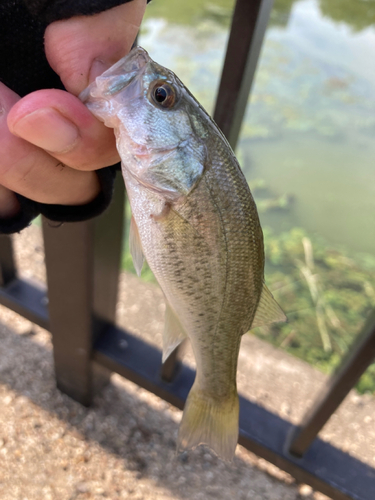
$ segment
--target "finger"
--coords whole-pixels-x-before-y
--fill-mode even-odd
[[[119,159],[113,130],[106,127],[94,117],[78,98],[64,91],[53,89],[46,89],[29,94],[15,104],[8,115],[8,125],[11,132],[21,138],[47,151],[51,155],[65,164],[76,169],[85,170],[93,170],[117,163]]]
[[[3,111],[0,117],[0,184],[8,189],[38,202],[52,204],[75,205],[85,204],[91,201],[96,197],[100,190],[98,178],[94,172],[85,172],[69,168],[39,148],[12,134],[9,130],[7,124],[7,115],[14,104],[19,100],[18,96],[0,82],[0,101]]]
[[[73,94],[77,95],[97,76],[129,52],[137,34],[143,17],[146,5],[146,0],[135,0],[92,16],[81,16],[52,23],[47,27],[45,34],[45,49],[48,62],[61,79],[66,89]]]

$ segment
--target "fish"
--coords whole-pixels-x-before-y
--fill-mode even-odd
[[[177,439],[177,451],[184,451],[202,444],[207,445],[222,459],[230,461],[234,455],[239,435],[239,401],[236,382],[237,363],[242,335],[255,327],[277,321],[286,321],[285,315],[264,283],[264,257],[263,235],[255,203],[235,155],[223,134],[208,114],[175,74],[152,60],[143,48],[137,47],[98,77],[80,96],[91,112],[115,132],[117,146],[122,163],[122,171],[132,212],[129,244],[135,268],[139,276],[145,259],[164,293],[166,301],[165,324],[163,336],[163,362],[184,339],[190,339],[196,362],[196,377],[186,401]]]

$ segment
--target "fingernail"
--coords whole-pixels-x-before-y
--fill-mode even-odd
[[[42,108],[25,116],[16,122],[13,126],[13,132],[20,137],[37,146],[52,153],[65,153],[72,149],[78,140],[79,134],[77,127],[53,108]]]

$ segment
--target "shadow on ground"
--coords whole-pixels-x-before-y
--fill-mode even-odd
[[[85,408],[57,390],[55,386],[49,333],[28,324],[20,334],[0,323],[0,475],[0,496],[2,500],[65,499],[127,498],[142,499],[210,499],[293,500],[301,498],[297,486],[279,481],[254,467],[254,463],[262,463],[240,447],[232,464],[223,463],[203,447],[188,454],[176,455],[175,451],[177,430],[181,412],[144,390],[116,375],[90,408]],[[292,483],[286,474],[280,472],[280,477]]]

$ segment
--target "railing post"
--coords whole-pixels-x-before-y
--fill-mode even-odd
[[[0,286],[5,286],[16,278],[16,270],[14,258],[13,246],[11,237],[7,235],[1,235],[0,238]]]
[[[370,315],[358,337],[339,367],[317,399],[311,409],[306,415],[301,425],[290,438],[289,452],[296,456],[302,456],[307,450],[319,432],[350,391],[367,368],[373,361],[375,357],[375,309]]]
[[[244,115],[264,36],[273,3],[273,0],[237,0],[234,12],[230,34],[214,113],[214,119],[227,138],[233,149],[235,149]]]
[[[109,373],[92,362],[93,343],[106,325],[115,321],[118,278],[121,262],[124,204],[124,188],[122,179],[119,179],[111,206],[101,217],[84,222],[63,224],[59,227],[47,220],[43,220],[43,228],[46,259],[50,322],[53,344],[57,386],[71,397],[85,405],[90,404],[94,390],[94,382],[99,381],[103,385],[109,378]]]

